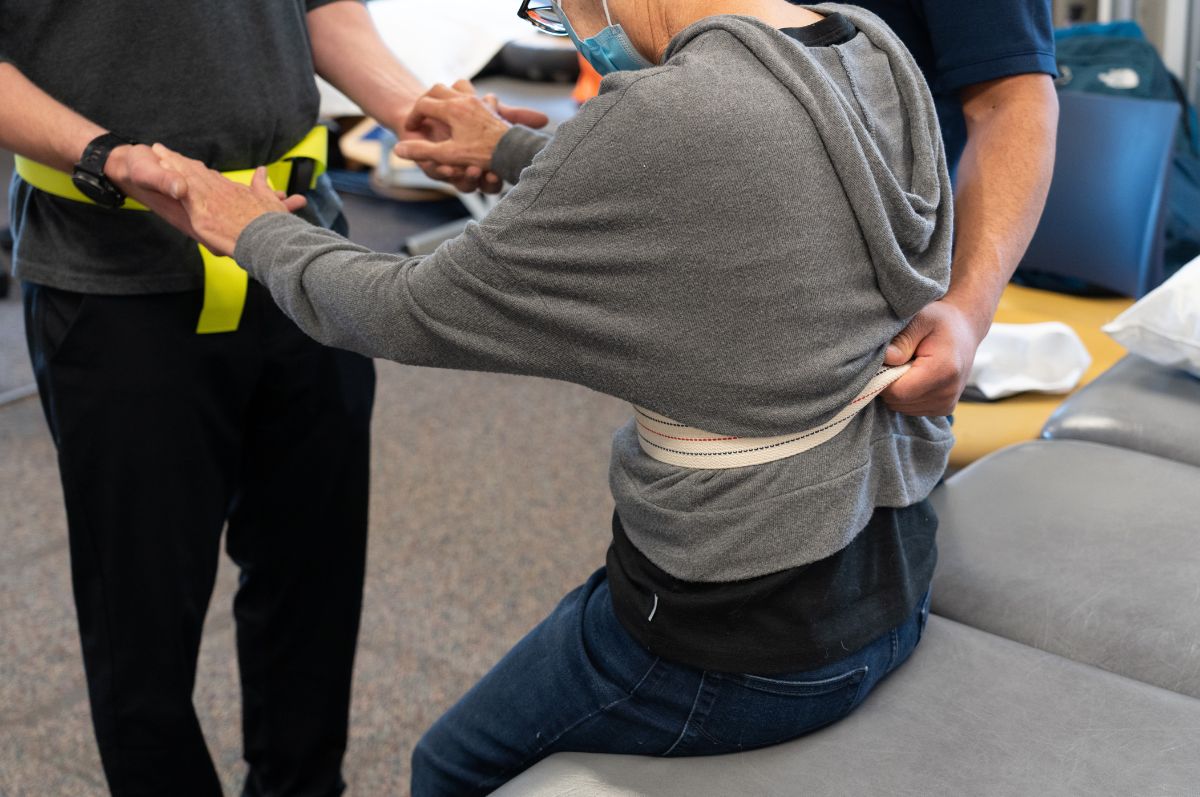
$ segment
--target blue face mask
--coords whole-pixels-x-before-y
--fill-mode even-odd
[[[558,2],[552,3],[558,11],[566,31],[580,52],[601,76],[617,71],[634,70],[652,67],[655,65],[639,53],[621,26],[612,24],[606,0],[603,5],[609,25],[594,36],[585,40],[580,40]]]

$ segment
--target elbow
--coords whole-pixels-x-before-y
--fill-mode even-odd
[[[1040,74],[1023,74],[1003,78],[967,87],[961,94],[964,117],[969,131],[976,130],[1010,120],[1020,120],[1024,127],[1035,127],[1046,132],[1052,137],[1056,130],[1059,110],[1057,93],[1050,75]]]

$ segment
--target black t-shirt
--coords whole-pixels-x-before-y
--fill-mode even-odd
[[[654,654],[695,667],[718,671],[769,674],[809,670],[845,656],[905,621],[929,587],[936,558],[936,515],[927,500],[902,509],[877,508],[868,524],[847,547],[824,560],[745,581],[706,584],[678,580],[656,566],[626,537],[618,515],[613,518],[613,542],[606,557],[614,610],[623,626]],[[843,15],[832,14],[806,27],[782,30],[810,48],[846,43],[858,33],[853,24]]]
[[[627,538],[616,515],[613,520],[613,542],[607,554],[607,571],[615,611],[623,626],[655,655],[702,669],[767,675],[812,670],[847,656],[903,622],[912,613],[929,587],[937,558],[935,512],[927,500],[904,509],[877,508],[867,525],[844,550],[818,562],[739,582],[709,584],[680,581],[654,566]]]
[[[946,147],[947,160],[953,173],[966,143],[967,135],[959,93],[964,87],[1018,74],[1043,73],[1056,76],[1051,0],[846,0],[876,14],[888,24],[909,49],[928,82],[934,97]]]
[[[160,142],[222,171],[272,163],[302,139],[317,120],[318,100],[305,14],[330,0],[0,0],[0,55],[51,96],[100,125],[144,143]],[[13,228],[18,240],[13,262],[19,277],[66,289],[103,293],[147,293],[186,290],[200,286],[200,257],[195,244],[149,213],[98,208],[44,194],[15,178],[12,193]]]

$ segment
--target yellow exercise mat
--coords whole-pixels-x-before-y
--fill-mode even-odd
[[[1009,284],[1005,290],[995,317],[995,322],[1019,324],[1058,321],[1065,323],[1077,333],[1091,355],[1092,363],[1076,388],[1082,387],[1117,362],[1126,353],[1122,347],[1101,331],[1100,327],[1132,305],[1134,300],[1126,298],[1097,298],[1079,297]],[[1026,393],[992,402],[960,402],[954,414],[955,446],[951,453],[951,467],[960,468],[987,454],[1012,444],[1039,437],[1045,422],[1067,396]]]

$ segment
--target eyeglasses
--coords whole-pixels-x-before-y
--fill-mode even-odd
[[[524,0],[518,12],[518,17],[526,20],[542,31],[555,36],[568,36],[567,28],[558,4],[549,0]]]

